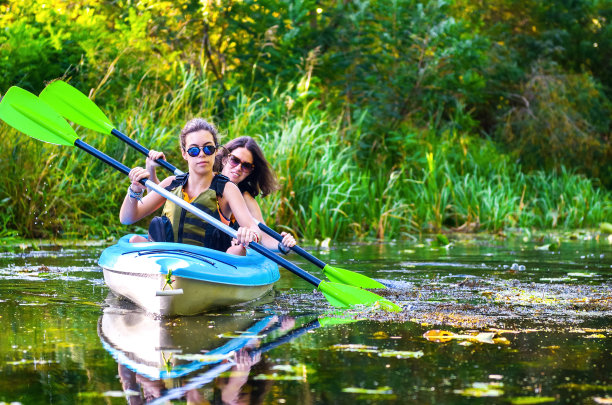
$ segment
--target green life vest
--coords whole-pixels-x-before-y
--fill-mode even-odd
[[[175,242],[201,246],[217,250],[225,251],[231,245],[231,237],[188,211],[170,201],[166,201],[162,214],[171,220]],[[230,180],[225,176],[217,173],[214,177],[209,188],[201,193],[193,200],[191,204],[220,221],[220,215],[217,202],[218,197],[222,196],[226,183]],[[188,177],[188,173],[177,177],[166,189],[183,200],[183,188],[187,181]]]

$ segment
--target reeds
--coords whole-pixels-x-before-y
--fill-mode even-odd
[[[258,140],[279,178],[282,190],[260,201],[267,223],[281,230],[293,230],[301,239],[404,238],[422,232],[449,229],[500,231],[508,227],[569,229],[595,227],[612,217],[611,192],[594,186],[591,180],[565,169],[557,173],[534,172],[525,174],[489,141],[465,134],[437,134],[407,126],[399,131],[406,134],[405,142],[399,150],[367,154],[360,143],[360,134],[368,131],[362,119],[347,127],[342,126],[342,114],[323,109],[313,100],[300,98],[293,85],[286,89],[275,88],[268,94],[246,94],[238,90],[223,100],[223,115],[219,117],[220,96],[199,72],[183,70],[181,87],[170,90],[143,86],[130,89],[120,103],[110,102],[101,106],[117,128],[147,147],[166,152],[169,161],[185,169],[178,147],[178,132],[188,119],[198,116],[214,120],[225,136],[221,142],[247,134]],[[129,183],[123,176],[79,150],[40,143],[14,131],[2,123],[0,170],[7,175],[0,185],[0,200],[3,205],[0,235],[40,238],[59,237],[99,238],[116,237],[149,224],[147,218],[132,228],[119,225],[118,211]],[[82,139],[130,166],[144,165],[144,158],[113,137],[76,128]]]

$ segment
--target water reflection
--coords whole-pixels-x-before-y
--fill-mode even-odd
[[[320,325],[317,320],[294,330],[295,319],[291,317],[271,315],[250,316],[225,314],[205,315],[167,319],[154,317],[126,303],[121,303],[110,296],[107,301],[115,303],[105,309],[98,322],[98,334],[103,346],[117,362],[118,374],[123,392],[130,404],[155,403],[164,403],[172,399],[185,400],[189,403],[260,403],[273,382],[268,379],[257,379],[248,377],[269,374],[271,365],[262,354]],[[215,381],[211,388],[203,389],[208,383]],[[206,366],[213,366],[202,373]],[[270,340],[262,344],[263,339]]]

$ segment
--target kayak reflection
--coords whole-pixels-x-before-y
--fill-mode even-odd
[[[232,314],[212,314],[176,318],[171,320],[155,318],[136,308],[128,309],[112,306],[105,309],[98,322],[98,334],[104,348],[114,357],[118,364],[118,373],[124,393],[129,404],[148,403],[156,399],[165,401],[181,398],[189,403],[260,403],[273,382],[262,380],[249,380],[249,374],[266,374],[271,365],[261,357],[261,339],[270,333],[281,334],[295,326],[294,318],[260,315],[260,319]],[[217,377],[214,386],[205,390],[199,390],[204,384],[193,384],[194,378],[189,377],[207,365],[216,365],[209,371],[222,369],[209,382]],[[218,377],[224,370],[230,372]]]

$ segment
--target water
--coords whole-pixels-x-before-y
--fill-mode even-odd
[[[0,402],[29,404],[50,403],[140,403],[147,401],[188,403],[345,404],[361,403],[406,404],[441,403],[557,403],[578,404],[609,403],[612,392],[612,320],[612,246],[607,238],[584,234],[576,240],[564,239],[558,251],[543,250],[548,240],[453,237],[451,248],[435,248],[427,240],[420,244],[349,244],[314,252],[325,261],[350,270],[358,270],[392,287],[379,293],[403,306],[402,313],[390,314],[370,309],[353,309],[340,318],[313,287],[285,270],[272,295],[249,305],[217,313],[171,319],[154,319],[109,293],[96,262],[103,246],[12,248],[0,253]],[[315,268],[294,255],[291,259],[301,267],[322,278]]]

